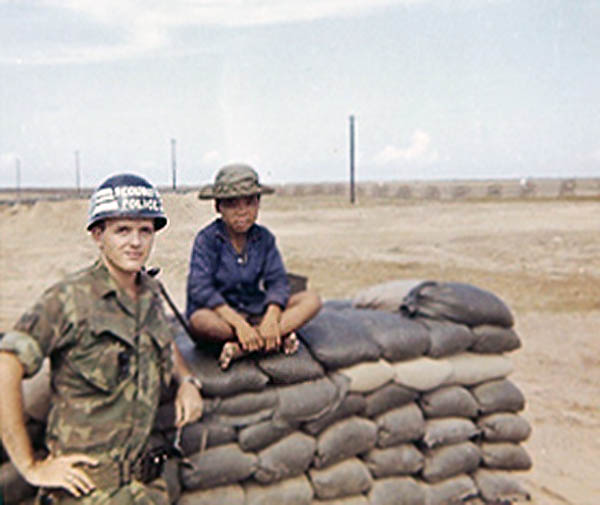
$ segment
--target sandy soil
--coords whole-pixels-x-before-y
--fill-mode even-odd
[[[534,505],[597,505],[600,501],[598,466],[600,459],[600,340],[595,337],[600,319],[600,299],[596,284],[600,278],[599,202],[587,200],[428,202],[395,203],[390,200],[361,200],[355,207],[338,197],[275,197],[264,198],[260,221],[275,233],[289,270],[310,277],[310,284],[327,299],[352,297],[358,289],[381,281],[401,278],[463,281],[488,289],[504,299],[513,311],[524,347],[511,355],[516,367],[512,379],[524,393],[528,402],[524,415],[534,427],[526,448],[534,460],[534,468],[521,477],[532,493]],[[44,288],[71,271],[92,262],[97,252],[84,230],[87,200],[69,200],[0,207],[0,330],[8,328],[26,307],[33,303]],[[186,272],[191,244],[198,228],[213,218],[213,207],[189,194],[165,195],[165,206],[172,223],[158,238],[150,264],[162,267],[162,278],[179,307],[183,309]]]

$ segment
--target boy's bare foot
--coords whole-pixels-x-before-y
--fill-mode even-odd
[[[219,357],[219,364],[222,370],[226,370],[229,366],[232,360],[241,357],[244,353],[240,346],[237,342],[226,342],[223,346],[221,353]]]
[[[299,341],[294,331],[285,336],[282,340],[282,347],[284,354],[289,355],[296,353],[299,347]]]

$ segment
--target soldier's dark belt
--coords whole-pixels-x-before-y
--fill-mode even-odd
[[[90,477],[98,488],[103,489],[109,489],[121,487],[129,484],[133,479],[143,483],[149,483],[161,475],[167,456],[167,451],[162,448],[156,448],[146,453],[141,457],[134,461],[127,460],[107,462],[103,462],[94,467],[86,467],[85,471]]]

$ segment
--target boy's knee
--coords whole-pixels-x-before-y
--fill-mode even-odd
[[[215,312],[210,309],[198,309],[192,313],[189,319],[189,323],[190,329],[195,336],[201,338],[207,338],[211,339],[215,337],[221,337],[224,330],[224,324],[220,317]]]
[[[307,297],[310,304],[314,309],[319,310],[322,306],[322,301],[320,295],[314,290],[311,289],[306,291]]]
[[[294,304],[295,305],[302,307],[307,314],[312,315],[319,311],[322,306],[322,302],[320,296],[315,290],[311,289],[306,290],[293,295],[297,297]]]

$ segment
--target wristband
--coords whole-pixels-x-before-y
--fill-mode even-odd
[[[190,374],[191,375],[187,375],[181,379],[181,384],[188,382],[194,385],[198,390],[198,391],[202,391],[202,384],[200,380],[195,376]]]

